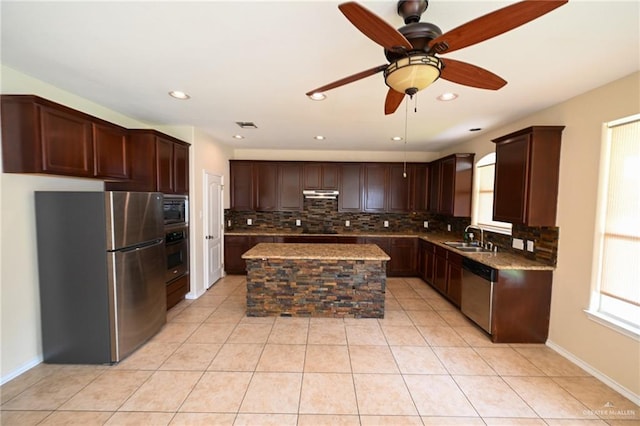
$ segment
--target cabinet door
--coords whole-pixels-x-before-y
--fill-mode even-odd
[[[254,195],[253,172],[253,166],[252,162],[238,161],[230,161],[230,209],[237,211],[252,211],[254,208]]]
[[[276,163],[266,162],[256,162],[254,165],[254,174],[256,194],[256,200],[255,209],[258,211],[273,211],[277,210],[278,203],[277,199],[278,191],[278,168]]]
[[[454,211],[454,199],[456,167],[456,162],[455,158],[448,158],[440,162],[441,171],[440,174],[440,192],[438,212],[439,214],[453,215]]]
[[[389,180],[387,196],[387,211],[403,213],[409,211],[410,175],[411,170],[407,168],[407,173],[405,178],[405,168],[403,164],[393,164],[389,166]]]
[[[128,137],[128,160],[130,164],[130,178],[127,182],[115,181],[109,181],[105,182],[105,189],[112,191],[140,191],[145,192],[152,191],[156,191],[156,187],[155,154],[156,150],[155,137],[153,134],[141,132],[131,132]]]
[[[188,194],[189,190],[189,146],[175,143],[173,145],[173,169],[174,181],[173,185],[175,194]]]
[[[94,123],[93,126],[94,158],[95,176],[103,178],[128,179],[130,175],[130,162],[128,158],[128,139],[126,129],[117,127]]]
[[[390,262],[389,273],[390,276],[415,276],[417,269],[417,238],[392,238],[390,246],[390,257],[392,258],[392,262]]]
[[[361,164],[342,164],[340,167],[340,186],[338,200],[338,210],[341,212],[358,212],[362,211],[362,191],[363,187],[362,176],[362,168]]]
[[[246,262],[241,257],[250,247],[251,242],[249,236],[225,236],[224,241],[224,268],[227,274],[246,274]]]
[[[322,163],[308,163],[303,166],[303,189],[322,189]]]
[[[433,284],[435,288],[439,290],[443,294],[447,294],[447,272],[448,267],[447,262],[447,250],[436,246],[435,252],[434,265],[434,277]]]
[[[434,213],[438,213],[439,209],[440,192],[441,170],[441,164],[438,160],[434,162],[430,163],[429,170],[430,168],[429,179],[429,199],[428,208],[430,212]]]
[[[448,267],[447,274],[447,296],[455,305],[459,307],[461,302],[462,274],[462,256],[449,251],[447,258]]]
[[[337,164],[323,163],[321,169],[322,173],[321,178],[321,189],[338,189],[339,183],[339,169]]]
[[[93,177],[93,158],[92,123],[84,118],[51,108],[42,105],[41,110],[41,120],[42,166],[43,171],[47,173],[89,177]]]
[[[409,169],[409,180],[410,184],[409,201],[409,211],[416,212],[424,212],[428,211],[428,197],[429,169],[427,164],[412,164]]]
[[[173,142],[169,140],[158,137],[156,137],[156,185],[157,191],[168,194],[174,193],[173,164]]]
[[[301,211],[303,207],[302,186],[302,166],[298,163],[282,163],[278,165],[278,180],[279,184],[278,207],[278,211]]]
[[[525,218],[526,200],[527,174],[529,139],[527,134],[509,141],[501,143],[496,145],[496,158],[494,184],[494,209],[493,216],[494,220],[516,223],[523,223]]]
[[[364,211],[369,212],[382,212],[386,211],[386,195],[388,191],[387,187],[388,175],[388,169],[387,165],[379,164],[364,164]]]
[[[430,284],[434,285],[435,271],[435,245],[431,244],[432,243],[427,243],[426,247],[425,260],[425,281]]]

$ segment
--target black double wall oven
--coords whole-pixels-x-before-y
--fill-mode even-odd
[[[167,285],[189,273],[189,240],[188,217],[188,197],[183,195],[164,195],[164,221],[166,262],[167,268],[165,272],[165,276]]]

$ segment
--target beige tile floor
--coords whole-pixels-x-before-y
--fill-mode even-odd
[[[110,425],[490,425],[640,425],[640,408],[544,345],[495,345],[451,305],[419,279],[388,278],[385,319],[245,318],[245,277],[229,276],[219,282],[196,301],[184,301],[168,312],[168,322],[161,332],[135,353],[116,366],[39,365],[1,387],[0,424],[5,425],[105,424]]]

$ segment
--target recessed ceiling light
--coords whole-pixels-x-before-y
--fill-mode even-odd
[[[316,135],[318,136],[314,136],[314,139],[317,140],[323,140],[327,139],[325,137],[321,135]]]
[[[232,138],[237,139],[244,139],[244,136],[237,134],[232,136],[234,137]]]
[[[308,97],[312,100],[317,101],[321,101],[325,99],[326,99],[326,95],[324,93],[320,92],[315,92],[317,93],[313,93]]]
[[[468,130],[471,132],[475,132],[480,131],[483,129],[481,128],[477,127],[479,128],[472,128]]]
[[[404,139],[400,136],[395,136],[390,139],[393,141],[400,141]]]
[[[180,91],[170,91],[169,94],[172,97],[177,99],[184,100],[190,99],[190,97],[187,93]]]
[[[443,101],[450,101],[455,99],[459,96],[457,94],[449,92],[445,93],[444,93],[437,97],[438,100]]]

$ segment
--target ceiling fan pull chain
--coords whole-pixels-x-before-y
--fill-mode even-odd
[[[407,131],[408,125],[408,111],[410,98],[411,100],[413,96],[411,96],[405,100],[405,119],[404,140],[404,153],[403,174],[403,178],[407,178],[406,167],[406,149],[408,133]]]
[[[416,92],[416,94],[414,104],[414,113],[417,113],[417,103],[418,97]]]

